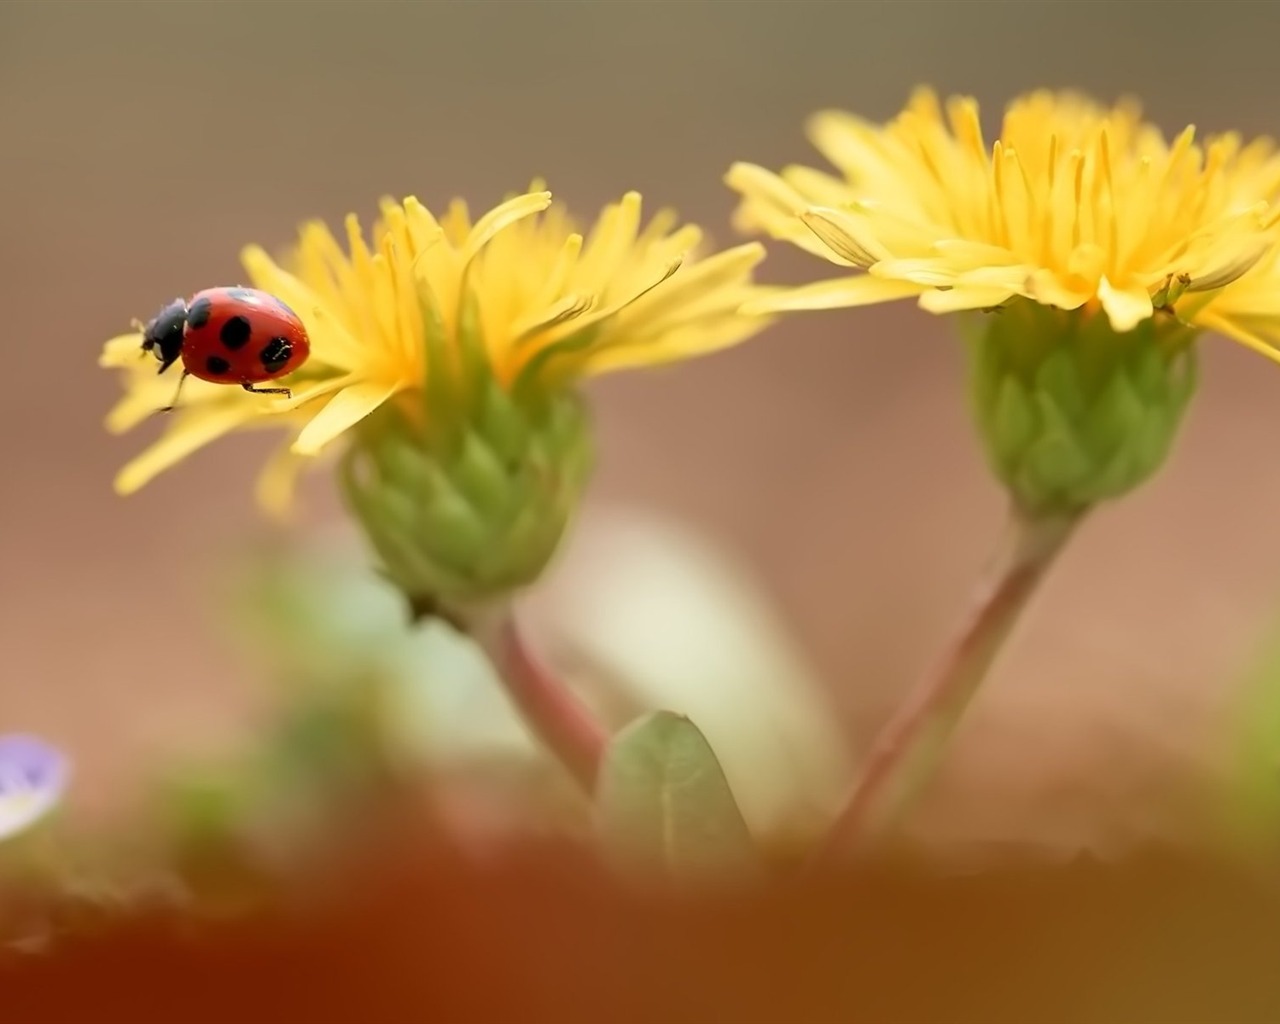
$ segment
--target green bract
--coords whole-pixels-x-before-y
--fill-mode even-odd
[[[1033,516],[1074,515],[1102,501],[1122,496],[1152,476],[1165,461],[1196,385],[1195,330],[1160,312],[1126,333],[1115,332],[1105,315],[1055,309],[1026,300],[1016,300],[976,321],[970,338],[971,398],[989,463],[1023,512]]]
[[[356,440],[345,455],[341,477],[346,498],[381,560],[385,574],[414,601],[451,608],[495,598],[536,580],[552,557],[585,485],[592,461],[587,412],[573,392],[527,394],[515,400],[491,377],[484,378],[464,415],[432,420],[391,402],[358,428]]]

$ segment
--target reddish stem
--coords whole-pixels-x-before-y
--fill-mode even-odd
[[[588,794],[593,794],[599,770],[609,738],[607,730],[570,688],[536,657],[526,644],[512,616],[508,612],[485,629],[473,629],[473,634],[489,654],[509,696],[532,731],[544,743]]]
[[[946,745],[1049,566],[1073,532],[1077,519],[1033,519],[1013,514],[1003,548],[976,591],[973,607],[939,660],[877,736],[851,796],[815,858],[819,861],[862,855],[892,827],[936,769]]]

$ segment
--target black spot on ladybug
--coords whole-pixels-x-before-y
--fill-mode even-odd
[[[214,355],[207,358],[205,365],[206,370],[211,374],[218,376],[227,374],[230,370],[231,365],[229,361],[222,357]]]
[[[276,372],[286,364],[292,355],[292,345],[288,339],[280,336],[271,339],[263,348],[259,354],[259,359],[266,370],[272,373]]]
[[[221,341],[228,349],[237,350],[247,344],[250,338],[252,331],[251,325],[248,319],[242,316],[233,316],[226,321],[221,328],[219,336]]]
[[[189,307],[186,318],[188,325],[195,329],[203,328],[207,324],[210,317],[212,306],[211,300],[206,297],[197,300]]]

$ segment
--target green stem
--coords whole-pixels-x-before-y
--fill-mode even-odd
[[[526,644],[510,611],[470,620],[467,630],[489,657],[510,698],[533,733],[556,757],[589,796],[593,794],[609,737],[607,729],[569,687],[535,656]]]
[[[1080,518],[1031,518],[1014,511],[1008,524],[1004,541],[993,563],[978,584],[970,612],[937,663],[877,736],[850,798],[815,858],[817,862],[864,855],[889,832],[936,770],[946,746],[1048,568],[1068,541]]]

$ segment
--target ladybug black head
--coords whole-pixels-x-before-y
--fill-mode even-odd
[[[153,353],[161,365],[158,372],[162,373],[180,358],[187,310],[185,300],[177,299],[167,305],[146,325],[143,336],[142,349]]]

